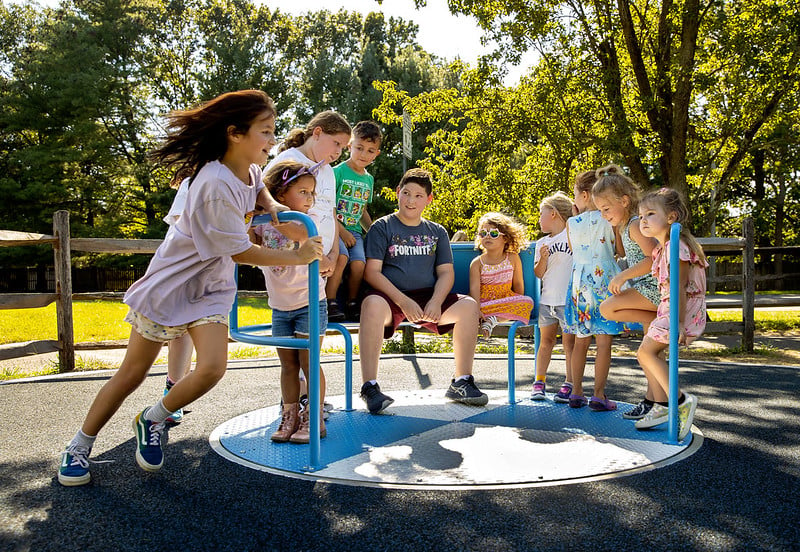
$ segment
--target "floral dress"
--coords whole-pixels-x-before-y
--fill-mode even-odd
[[[693,341],[702,334],[705,328],[707,315],[706,310],[706,269],[708,263],[691,250],[682,239],[680,243],[679,256],[681,261],[689,262],[689,272],[686,293],[687,297],[685,310],[684,329],[687,345]],[[647,336],[661,343],[668,344],[670,335],[669,308],[670,290],[669,267],[669,241],[663,246],[657,246],[653,251],[653,263],[652,272],[658,283],[661,295],[655,320],[650,325]]]
[[[627,262],[629,267],[637,264],[643,260],[645,256],[641,248],[630,236],[630,225],[633,223],[638,224],[639,217],[632,217],[624,228],[621,234],[621,239]],[[642,276],[630,279],[629,284],[638,292],[647,299],[654,305],[658,305],[661,298],[657,282],[651,272]]]
[[[602,334],[617,335],[624,330],[623,324],[608,320],[601,316],[599,309],[600,303],[611,295],[608,289],[609,281],[621,271],[614,258],[614,230],[597,210],[591,210],[570,218],[567,222],[568,232],[573,254],[573,267],[566,304],[565,315],[569,333],[573,333],[580,337]]]
[[[533,306],[533,300],[528,296],[518,294],[512,291],[513,273],[513,266],[507,254],[503,260],[497,265],[484,264],[480,258],[481,267],[480,274],[480,308],[483,317],[494,316],[499,319],[518,321],[528,324]]]

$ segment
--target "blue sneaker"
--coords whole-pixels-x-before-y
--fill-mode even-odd
[[[58,479],[59,483],[65,486],[77,486],[86,484],[90,482],[91,478],[89,470],[89,456],[91,449],[84,446],[78,446],[70,444],[61,455],[61,462],[58,475]]]
[[[169,424],[180,424],[184,415],[182,409],[178,409],[178,410],[174,412],[164,421]],[[164,393],[165,397],[170,389],[165,388]]]
[[[166,427],[164,422],[153,422],[144,418],[144,410],[133,419],[133,428],[136,436],[137,446],[135,457],[138,465],[143,469],[147,471],[159,471],[163,464],[163,460],[162,439],[165,440]]]

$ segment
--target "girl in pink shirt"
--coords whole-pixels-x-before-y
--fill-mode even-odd
[[[679,304],[679,344],[688,345],[703,333],[706,322],[706,259],[701,246],[688,230],[688,209],[680,193],[671,188],[662,188],[646,195],[639,203],[640,227],[643,236],[655,238],[659,244],[653,249],[652,272],[658,283],[661,297],[655,318],[650,325],[637,353],[637,357],[655,396],[655,403],[650,411],[635,423],[638,430],[655,427],[668,421],[667,399],[669,386],[669,371],[667,363],[660,355],[669,345],[670,329],[670,294],[669,241],[671,224],[677,222],[682,225],[679,248],[680,267]],[[679,393],[679,440],[683,440],[690,432],[698,398],[688,393]]]

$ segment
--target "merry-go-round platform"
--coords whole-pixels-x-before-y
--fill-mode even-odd
[[[565,404],[554,403],[550,394],[543,402],[526,398],[509,405],[504,391],[489,391],[490,402],[484,407],[467,406],[447,401],[441,388],[410,391],[384,390],[396,400],[383,414],[370,415],[356,396],[353,404],[357,409],[345,411],[345,396],[327,397],[334,407],[327,422],[328,436],[321,440],[320,465],[313,469],[309,464],[309,445],[271,442],[270,436],[280,423],[279,404],[240,415],[218,426],[210,437],[212,448],[223,457],[244,466],[284,476],[343,484],[395,488],[502,488],[566,484],[629,475],[656,468],[684,459],[699,450],[703,436],[696,427],[682,443],[669,443],[666,424],[649,430],[636,430],[633,421],[621,417],[632,406],[621,402],[617,411],[594,412],[587,408],[574,409]]]

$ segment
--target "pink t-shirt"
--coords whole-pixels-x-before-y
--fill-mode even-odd
[[[206,163],[191,184],[183,211],[175,224],[170,227],[164,240],[152,259],[145,275],[128,289],[123,301],[134,310],[162,325],[172,326],[189,323],[210,315],[226,314],[230,311],[236,291],[233,256],[245,251],[252,246],[247,233],[258,193],[264,186],[261,180],[261,169],[256,165],[250,165],[250,185],[244,183],[219,161]]]
[[[273,309],[284,311],[292,311],[309,305],[308,265],[289,265],[287,266],[264,266],[260,267],[265,277],[266,288],[269,296],[268,304]],[[295,249],[298,244],[281,233],[270,224],[254,226],[253,230],[258,239],[259,244],[271,249]],[[319,282],[319,298],[322,302],[326,299],[324,278],[320,277]]]

